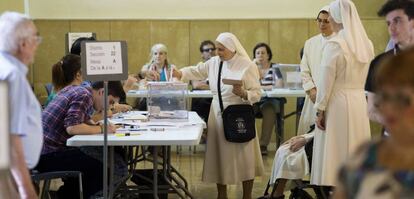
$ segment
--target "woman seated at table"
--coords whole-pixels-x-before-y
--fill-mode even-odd
[[[272,89],[274,83],[276,87],[282,87],[283,83],[282,79],[282,75],[279,68],[272,69],[273,63],[271,62],[273,54],[270,48],[267,44],[263,43],[258,43],[254,48],[253,53],[254,57],[254,61],[257,65],[259,69],[260,73],[260,79],[263,90]],[[275,126],[276,120],[276,114],[280,112],[280,103],[286,103],[286,98],[271,98],[263,97],[259,102],[254,105],[256,111],[263,116],[262,127],[262,131],[260,139],[260,148],[262,155],[267,155],[267,147],[270,141],[273,130]],[[272,74],[275,70],[276,74]]]
[[[168,50],[166,46],[163,44],[155,44],[151,49],[149,62],[143,66],[140,73],[143,78],[144,76],[147,81],[177,81],[175,80],[177,79],[172,77],[172,70],[177,67],[175,67],[175,65],[169,63],[167,57]]]
[[[155,44],[151,49],[150,58],[149,62],[142,67],[140,74],[141,77],[145,77],[144,84],[148,82],[171,82],[178,80],[172,76],[172,70],[176,68],[175,65],[169,63],[167,55],[168,51],[167,47],[163,44]],[[147,110],[147,102],[145,98],[138,101],[136,107],[140,110]],[[166,99],[166,101],[171,102],[171,100]]]

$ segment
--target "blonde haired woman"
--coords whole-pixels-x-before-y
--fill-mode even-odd
[[[152,46],[150,54],[150,58],[149,62],[142,67],[141,71],[141,75],[143,78],[144,76],[147,81],[174,81],[174,78],[172,76],[172,72],[171,72],[175,66],[175,65],[169,63],[167,57],[168,51],[167,47],[163,44],[159,43]]]

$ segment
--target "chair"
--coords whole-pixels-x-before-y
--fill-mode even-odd
[[[66,178],[77,178],[79,183],[79,199],[83,199],[82,177],[82,175],[80,171],[60,171],[48,172],[40,173],[36,171],[32,171],[32,175],[31,176],[37,190],[41,189],[40,188],[40,181],[44,181],[44,182],[40,196],[41,199],[50,199],[49,193],[50,185],[51,180],[55,179]]]
[[[53,89],[53,84],[51,83],[47,83],[45,86],[46,91],[48,96],[50,95]]]

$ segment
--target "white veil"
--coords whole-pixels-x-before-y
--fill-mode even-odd
[[[369,63],[373,59],[374,55],[373,45],[369,39],[364,28],[362,24],[356,8],[353,2],[349,0],[336,0],[330,4],[330,14],[335,22],[343,24],[343,31],[346,42],[351,51],[358,61],[362,63]]]
[[[219,34],[216,40],[216,41],[220,43],[228,49],[233,52],[235,52],[240,56],[244,57],[251,61],[251,60],[243,46],[242,46],[240,42],[234,34],[228,32],[224,32],[224,33]]]

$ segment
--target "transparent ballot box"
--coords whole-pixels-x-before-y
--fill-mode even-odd
[[[283,81],[283,86],[284,88],[293,89],[303,89],[302,86],[302,82],[300,70],[300,65],[298,64],[277,64],[272,66],[274,70],[277,68],[279,69],[282,75]],[[273,74],[275,74],[275,73],[273,70]]]
[[[166,82],[149,82],[147,86],[148,88],[147,106],[148,114],[148,119],[151,121],[188,121],[188,112],[187,107],[186,97],[188,90],[188,84],[184,83]]]

